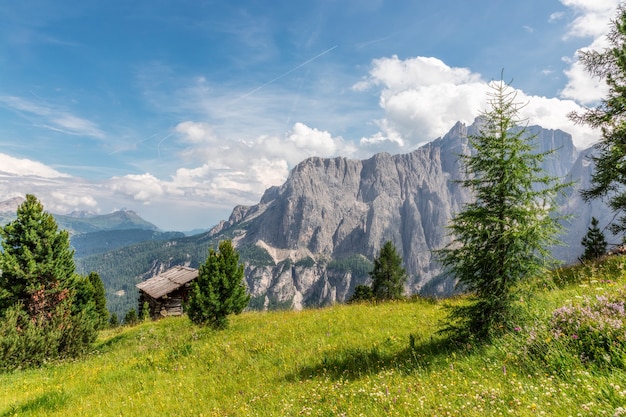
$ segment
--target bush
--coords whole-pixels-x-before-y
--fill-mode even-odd
[[[354,292],[352,296],[348,302],[353,303],[367,301],[371,301],[374,299],[374,295],[373,291],[371,287],[366,285],[357,285]]]

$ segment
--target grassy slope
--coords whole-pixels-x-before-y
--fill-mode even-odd
[[[617,407],[626,407],[626,373],[616,369],[590,371],[581,366],[566,367],[558,375],[520,361],[523,332],[506,336],[489,347],[451,350],[442,346],[436,334],[437,324],[444,314],[443,304],[422,300],[374,305],[336,306],[318,310],[258,313],[252,312],[233,317],[229,329],[219,332],[193,326],[186,318],[172,318],[153,323],[103,332],[94,353],[83,360],[50,365],[44,368],[0,375],[0,415],[34,415],[137,416],[141,415],[264,416],[302,415],[325,416],[433,415],[472,416],[520,415],[583,416],[614,415]],[[524,326],[546,319],[553,309],[587,294],[605,293],[624,287],[626,264],[622,260],[617,266],[576,272],[583,280],[556,290],[538,289],[521,303],[530,313]],[[608,277],[613,282],[597,283]],[[409,348],[412,335],[415,349]]]

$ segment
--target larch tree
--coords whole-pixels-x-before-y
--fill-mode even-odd
[[[583,198],[588,201],[598,198],[606,198],[609,206],[616,214],[622,213],[609,227],[614,234],[626,231],[626,216],[622,214],[626,211],[626,6],[622,3],[618,9],[617,17],[613,20],[608,36],[609,46],[602,51],[590,50],[579,53],[579,59],[590,74],[605,81],[608,87],[608,94],[595,108],[591,108],[581,113],[574,112],[569,115],[572,120],[601,130],[601,139],[595,146],[595,151],[592,157],[595,167],[591,180],[591,186],[582,192]]]
[[[244,281],[244,265],[239,263],[239,254],[233,246],[231,240],[226,240],[219,243],[217,252],[211,246],[205,263],[200,265],[198,278],[191,283],[190,297],[187,309],[188,316],[195,324],[207,324],[216,329],[222,329],[228,327],[228,315],[241,313],[248,304],[250,299]]]
[[[472,153],[459,155],[466,172],[461,184],[472,192],[474,201],[465,205],[453,218],[448,226],[453,241],[437,253],[446,271],[457,279],[457,286],[469,293],[468,304],[451,308],[444,331],[455,337],[473,337],[477,340],[486,340],[498,332],[511,326],[514,315],[515,288],[520,281],[541,274],[552,259],[547,248],[559,242],[556,236],[560,230],[557,216],[553,215],[556,195],[559,189],[566,186],[543,172],[540,165],[547,154],[535,152],[533,142],[535,138],[527,133],[525,125],[518,115],[523,105],[516,101],[516,92],[507,84],[501,80],[490,84],[491,90],[488,95],[488,109],[482,113],[480,126],[477,134],[468,138]]]

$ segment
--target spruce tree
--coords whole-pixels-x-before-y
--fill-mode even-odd
[[[239,263],[239,254],[232,245],[231,240],[226,240],[219,243],[217,253],[213,248],[209,248],[208,256],[204,264],[200,265],[198,278],[191,283],[190,297],[187,309],[188,316],[195,324],[207,324],[216,329],[226,328],[228,324],[228,315],[241,313],[248,304],[250,297],[247,293],[244,281],[244,265]]]
[[[0,367],[9,368],[25,364],[37,365],[48,359],[76,356],[86,351],[96,338],[96,319],[92,285],[87,279],[76,274],[68,233],[64,229],[60,231],[52,215],[44,211],[43,206],[34,195],[27,195],[25,201],[17,208],[17,218],[0,229],[3,250],[0,255],[0,321],[5,320],[0,329]],[[10,345],[3,342],[13,340]]]
[[[106,306],[106,294],[103,282],[97,272],[91,272],[87,277],[93,289],[93,300],[95,304],[95,310],[97,314],[98,320],[98,329],[103,329],[107,327],[109,320],[109,313]]]
[[[449,228],[453,241],[438,253],[445,269],[457,279],[458,286],[469,293],[468,304],[450,309],[445,331],[457,337],[473,336],[480,340],[486,340],[498,331],[506,329],[512,323],[515,287],[520,281],[541,274],[551,259],[547,248],[557,243],[556,235],[560,230],[558,220],[553,214],[556,192],[568,184],[559,184],[556,179],[545,174],[539,166],[547,154],[534,152],[533,145],[534,137],[528,135],[517,115],[522,106],[516,102],[516,92],[501,80],[490,84],[489,109],[482,113],[482,124],[477,135],[468,137],[473,152],[460,156],[467,175],[459,182],[473,193],[474,201],[466,205],[451,221]]]
[[[595,151],[592,157],[595,167],[591,180],[591,186],[582,192],[583,198],[588,201],[598,198],[607,198],[609,207],[616,213],[624,213],[626,208],[626,4],[621,4],[618,9],[617,18],[611,23],[611,29],[608,35],[609,47],[601,51],[590,50],[581,52],[579,58],[588,72],[593,76],[604,80],[609,88],[608,95],[594,108],[589,109],[582,113],[571,112],[570,117],[573,121],[601,129],[602,139],[595,145]],[[615,234],[626,231],[626,216],[620,215],[609,228]]]
[[[37,309],[41,295],[45,294],[47,308],[52,308],[68,296],[64,293],[73,285],[75,266],[68,233],[64,230],[59,231],[54,216],[44,211],[43,206],[34,195],[27,195],[26,200],[17,208],[17,219],[0,229],[3,251],[0,261],[0,269],[3,273],[0,277],[0,314],[6,308],[20,302],[28,309]]]
[[[352,296],[348,301],[348,303],[355,303],[367,301],[372,301],[374,298],[374,294],[371,286],[365,285],[357,285]]]
[[[138,323],[138,317],[137,312],[135,308],[131,308],[125,315],[124,320],[124,324],[128,326],[133,326]]]
[[[391,241],[387,241],[381,249],[378,256],[374,260],[374,265],[373,270],[369,273],[372,280],[372,291],[375,298],[380,301],[385,300],[399,299],[402,298],[404,287],[408,277],[406,272],[402,265],[402,259]]]
[[[582,238],[581,243],[585,249],[583,254],[580,260],[594,260],[606,254],[607,248],[607,243],[604,235],[598,227],[599,221],[594,217],[592,217],[591,224],[586,235]]]

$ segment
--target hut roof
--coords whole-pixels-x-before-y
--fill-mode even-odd
[[[194,279],[198,277],[198,270],[196,269],[183,266],[177,266],[136,285],[137,288],[147,294],[152,298],[157,299],[176,290]]]

